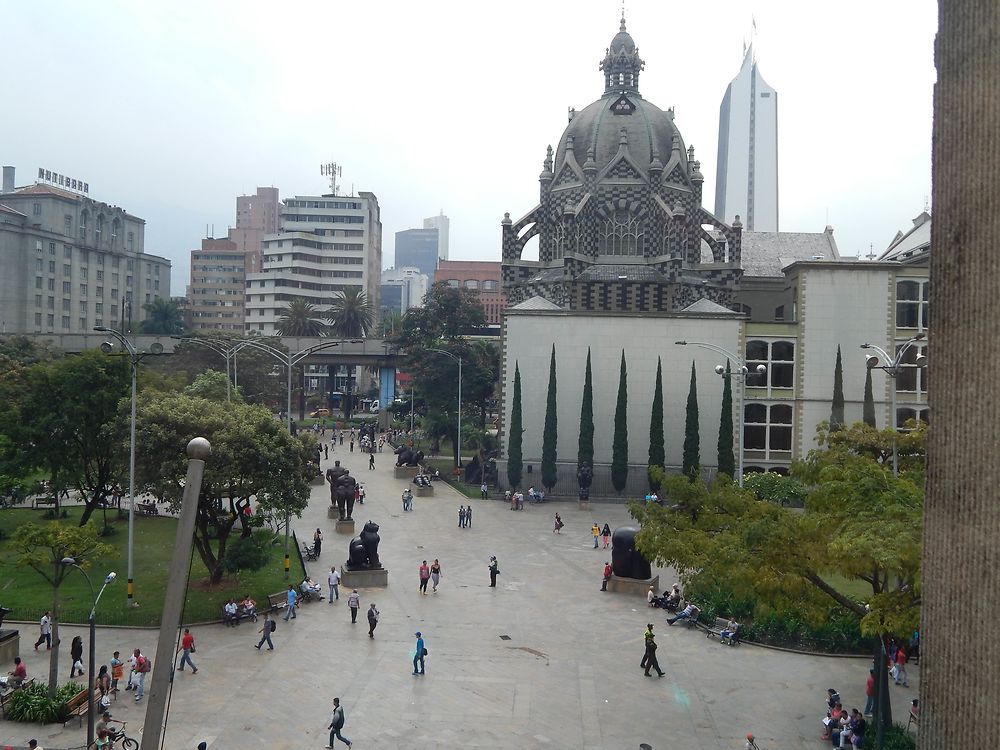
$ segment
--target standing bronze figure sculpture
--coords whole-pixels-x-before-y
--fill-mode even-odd
[[[352,516],[357,482],[350,474],[349,470],[341,466],[339,459],[335,465],[326,471],[326,480],[330,484],[331,504],[337,507],[339,514],[339,520],[352,520]]]

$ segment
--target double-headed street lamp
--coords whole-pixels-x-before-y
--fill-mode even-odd
[[[876,354],[866,356],[866,366],[869,370],[880,369],[887,373],[892,380],[890,393],[893,433],[892,449],[893,469],[894,476],[898,476],[898,454],[897,437],[898,429],[896,409],[897,393],[897,376],[904,370],[924,367],[926,363],[926,356],[921,354],[916,357],[914,363],[908,365],[903,363],[906,352],[918,342],[924,339],[926,335],[922,330],[898,347],[895,357],[891,357],[885,350],[878,346],[870,343],[861,344],[860,348],[877,352]]]
[[[115,338],[122,347],[122,352],[116,352],[112,343],[105,341],[100,346],[102,352],[109,355],[128,356],[131,366],[131,405],[130,428],[129,487],[128,552],[127,557],[127,603],[129,607],[135,606],[134,600],[133,557],[134,533],[135,491],[136,427],[137,366],[145,356],[155,356],[163,353],[163,346],[158,342],[154,342],[147,351],[139,351],[136,344],[114,329],[105,327],[94,327],[95,331],[108,334]]]
[[[744,468],[743,446],[744,424],[744,407],[746,395],[747,378],[752,374],[764,375],[767,371],[766,365],[760,364],[751,372],[744,359],[726,349],[710,343],[680,340],[675,342],[676,345],[685,346],[689,345],[708,349],[722,355],[736,364],[736,368],[727,374],[725,366],[720,364],[715,366],[715,372],[722,377],[739,377],[742,382],[738,413],[738,446],[737,450],[738,462],[738,484],[742,489],[744,482]]]
[[[456,456],[456,468],[461,468],[461,438],[462,384],[462,357],[442,349],[429,348],[424,351],[432,352],[444,355],[452,359],[458,363],[458,408],[457,431]],[[412,414],[412,396],[411,398],[411,416]],[[412,415],[411,417],[411,431],[412,429]]]
[[[104,582],[99,592],[95,595],[92,583],[85,570],[71,557],[65,557],[60,561],[63,566],[73,567],[80,571],[87,581],[93,600],[93,604],[89,616],[88,695],[88,707],[87,718],[88,722],[87,737],[87,747],[90,748],[94,742],[95,713],[94,706],[94,694],[96,649],[96,607],[106,587],[115,580],[117,576],[115,572],[111,572],[105,577]]]
[[[231,386],[237,386],[236,354],[251,343],[246,340],[236,340],[207,337],[179,336],[171,336],[173,339],[202,346],[211,350],[223,357],[226,363],[227,385],[227,401],[231,400]],[[230,366],[233,372],[230,376]]]

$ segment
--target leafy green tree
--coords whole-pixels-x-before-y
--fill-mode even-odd
[[[692,480],[697,476],[700,470],[700,450],[699,417],[697,393],[696,371],[695,364],[692,360],[690,384],[686,405],[685,434],[683,447],[682,470],[687,477]]]
[[[611,473],[612,484],[619,494],[625,489],[628,473],[628,436],[627,419],[628,415],[627,370],[625,358],[623,349],[620,364],[620,375],[614,421]]]
[[[872,382],[872,370],[866,367],[866,378],[864,390],[863,413],[863,422],[867,425],[873,428],[877,428]]]
[[[754,493],[757,499],[792,507],[803,507],[807,494],[807,490],[800,480],[773,472],[753,472],[745,476],[744,483],[744,488]]]
[[[320,337],[328,333],[328,326],[322,321],[322,314],[313,304],[301,299],[293,299],[283,311],[275,326],[279,336],[298,337]]]
[[[523,467],[522,444],[523,437],[522,416],[521,381],[518,363],[515,361],[515,369],[510,426],[508,438],[508,454],[507,473],[508,481],[512,490],[519,488],[522,478]]]
[[[365,338],[374,327],[374,313],[364,290],[359,286],[349,286],[336,295],[327,314],[330,325],[330,332],[333,336],[343,338]]]
[[[734,454],[733,423],[733,403],[730,362],[727,360],[725,372],[723,379],[723,393],[717,449],[718,453],[718,472],[736,479],[736,463]]]
[[[228,400],[237,401],[242,401],[238,388],[232,387],[227,374],[214,370],[208,370],[198,375],[192,384],[183,389],[184,394],[196,398],[202,398],[220,403]],[[227,399],[227,388],[229,395]]]
[[[172,511],[179,511],[183,498],[183,485],[188,462],[184,447],[193,436],[206,437],[212,444],[212,458],[206,462],[194,534],[194,546],[208,571],[211,583],[218,583],[223,576],[229,537],[238,523],[244,537],[250,534],[249,520],[243,511],[254,497],[259,512],[299,515],[308,503],[310,478],[319,470],[315,465],[315,439],[306,432],[292,438],[266,408],[237,403],[220,403],[183,395],[142,399],[138,415],[138,443],[144,447],[137,460],[137,482],[140,488],[167,502]]]
[[[557,481],[557,398],[555,346],[552,344],[545,416],[544,421],[541,466],[541,473],[542,483],[547,492],[551,492]]]
[[[834,385],[831,414],[829,425],[831,430],[835,431],[843,428],[845,424],[845,399],[843,389],[843,374],[841,350],[838,344],[835,368],[834,379]]]
[[[588,351],[585,370],[585,377],[581,407],[580,427],[578,445],[577,467],[578,473],[585,464],[593,469],[594,455],[594,437],[593,386],[590,347]]]
[[[144,334],[179,335],[184,332],[184,320],[183,313],[178,302],[160,297],[156,297],[152,302],[143,304],[142,308],[146,313],[146,317],[140,324],[140,332]]]
[[[59,589],[67,575],[73,572],[72,568],[60,563],[64,558],[71,557],[83,568],[89,568],[93,562],[113,553],[112,547],[101,542],[97,528],[93,523],[77,526],[64,525],[54,521],[46,524],[27,523],[18,527],[12,535],[11,544],[16,556],[16,566],[33,569],[52,589],[52,605],[50,610],[52,647],[49,656],[48,696],[55,698],[57,687],[59,647],[60,641],[58,631],[60,604]]]
[[[663,409],[662,370],[661,358],[658,357],[656,376],[651,411],[648,456],[648,467],[657,466],[661,468],[665,468],[665,455]],[[649,474],[650,488],[653,492],[658,489],[658,485],[654,484],[652,474]]]
[[[231,543],[228,547],[224,562],[226,572],[234,574],[244,571],[250,572],[262,569],[267,563],[270,557],[268,548],[275,535],[268,531],[259,530],[254,532],[249,536],[241,536]]]
[[[23,386],[17,400],[9,404],[0,426],[7,439],[3,461],[13,476],[22,476],[38,469],[49,472],[54,498],[62,488],[75,488],[85,504],[79,525],[85,525],[96,508],[103,507],[113,485],[121,481],[128,452],[122,448],[125,426],[119,417],[129,390],[129,365],[123,358],[104,355],[92,349],[74,357],[35,364],[26,371]]]

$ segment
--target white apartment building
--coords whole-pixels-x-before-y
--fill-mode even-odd
[[[8,334],[74,334],[90,332],[96,326],[118,327],[131,318],[134,329],[147,316],[142,306],[159,298],[170,299],[170,260],[144,252],[144,220],[128,213],[122,207],[98,201],[81,191],[65,187],[72,182],[64,178],[62,187],[43,178],[31,185],[16,188],[14,167],[4,166],[0,204],[0,332]]]
[[[355,196],[297,196],[285,200],[281,209],[279,233],[262,238],[262,272],[248,274],[246,278],[246,331],[264,335],[276,335],[276,324],[292,301],[299,299],[313,304],[321,313],[329,310],[338,293],[352,286],[362,286],[373,310],[378,310],[381,275],[382,231],[378,201],[374,193],[362,192]]]

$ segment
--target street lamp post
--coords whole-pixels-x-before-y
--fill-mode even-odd
[[[128,356],[131,367],[131,405],[130,428],[129,481],[129,510],[128,533],[127,574],[127,605],[131,607],[135,606],[134,597],[133,559],[134,537],[135,487],[136,433],[137,368],[139,363],[144,357],[163,354],[163,346],[158,342],[154,342],[147,351],[139,351],[134,340],[130,341],[125,335],[111,328],[103,327],[95,327],[95,331],[109,334],[119,342],[123,350],[118,356]],[[101,351],[106,354],[115,354],[113,345],[106,341],[101,344]]]
[[[898,476],[898,453],[897,438],[898,428],[896,411],[897,393],[897,377],[902,371],[913,367],[920,368],[926,365],[926,357],[922,354],[917,356],[914,365],[904,365],[903,360],[907,351],[919,341],[923,340],[927,334],[921,331],[909,339],[899,347],[895,357],[891,357],[885,350],[878,346],[867,342],[859,346],[863,349],[875,351],[875,355],[866,355],[866,366],[869,370],[880,369],[887,373],[891,379],[890,399],[891,405],[891,417],[893,429],[892,451],[893,471],[894,476]]]
[[[115,580],[117,576],[115,572],[111,572],[105,577],[104,582],[99,592],[95,596],[92,582],[84,569],[71,557],[65,557],[60,561],[62,565],[73,567],[80,571],[86,579],[93,598],[93,604],[89,616],[89,645],[88,668],[88,712],[87,747],[90,748],[94,742],[95,715],[94,706],[94,693],[96,650],[96,607],[106,587]]]
[[[215,352],[224,358],[226,364],[227,384],[227,401],[231,400],[231,387],[238,387],[236,372],[236,354],[250,343],[245,340],[232,340],[207,337],[179,336],[171,336],[173,339],[205,347]]]
[[[742,382],[738,413],[738,446],[737,450],[738,462],[738,486],[742,488],[744,484],[744,464],[743,447],[744,425],[744,406],[746,398],[746,382],[751,372],[744,359],[726,349],[710,343],[680,340],[675,342],[676,345],[684,346],[691,345],[711,350],[724,356],[729,360],[736,363],[736,368],[727,375],[731,378],[739,375]],[[720,364],[715,367],[716,373],[723,377],[727,377],[725,367]],[[753,374],[766,374],[766,366],[761,364],[754,369]]]
[[[424,351],[427,351],[442,354],[458,362],[458,408],[457,431],[456,460],[456,468],[461,468],[461,433],[462,389],[462,358],[459,356],[445,350],[433,348],[429,348]]]

